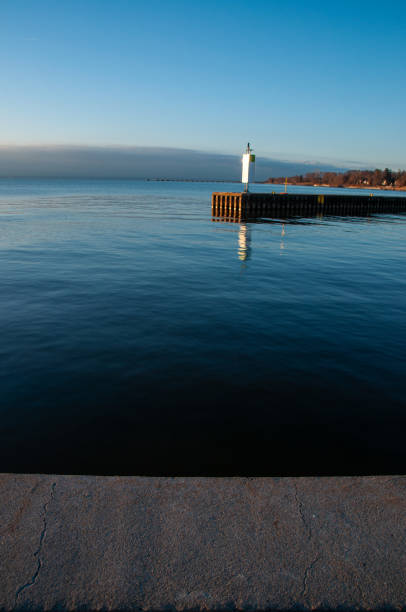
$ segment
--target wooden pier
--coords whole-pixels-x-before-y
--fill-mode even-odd
[[[212,217],[225,217],[241,219],[265,216],[304,216],[325,214],[354,216],[375,213],[393,213],[406,212],[406,196],[391,196],[370,194],[366,195],[328,194],[259,193],[222,192],[213,192],[212,197]]]

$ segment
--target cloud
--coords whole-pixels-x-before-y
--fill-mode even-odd
[[[184,149],[149,147],[97,146],[22,146],[4,145],[0,147],[0,177],[89,178],[116,178],[139,179],[146,178],[240,180],[240,156],[216,154]],[[313,162],[296,162],[257,157],[256,180],[263,180],[270,176],[286,176],[316,170],[322,171],[344,169],[330,164]]]

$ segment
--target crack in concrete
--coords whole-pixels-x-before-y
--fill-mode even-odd
[[[294,483],[295,497],[295,499],[299,514],[302,522],[308,535],[308,539],[309,543],[312,538],[312,531],[311,527],[307,522],[304,515],[303,507],[303,503],[299,498],[298,491],[296,483]]]
[[[35,571],[30,580],[18,588],[15,595],[15,606],[17,605],[18,599],[22,592],[26,589],[34,585],[37,579],[40,572],[42,566],[41,553],[44,540],[46,535],[47,529],[47,517],[48,507],[52,500],[54,496],[55,486],[56,488],[56,482],[54,482],[51,487],[50,497],[49,497],[48,501],[44,503],[43,508],[43,529],[41,530],[38,547],[33,556],[37,558],[37,566]]]
[[[312,527],[305,518],[303,502],[300,500],[297,485],[298,484],[294,483],[295,499],[298,510],[299,515],[307,533],[307,537],[309,544],[313,537]],[[320,552],[316,556],[305,569],[303,576],[301,598],[302,600],[307,596],[309,587],[309,578],[313,569],[318,562],[320,558]]]
[[[318,554],[313,561],[306,568],[304,573],[302,587],[303,585],[301,596],[302,598],[306,597],[307,593],[308,593],[309,581],[309,576],[314,567],[318,562],[320,558]]]

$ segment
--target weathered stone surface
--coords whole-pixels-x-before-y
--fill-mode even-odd
[[[402,609],[406,604],[406,477],[322,478],[168,478],[13,475],[0,475],[0,609],[158,610],[309,609]]]

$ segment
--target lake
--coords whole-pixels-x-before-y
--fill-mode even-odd
[[[4,180],[0,180],[0,388],[1,392],[0,471],[93,474],[184,475],[321,475],[406,473],[406,367],[406,215],[277,219],[238,223],[212,222],[211,191],[239,191],[239,184],[82,180]],[[284,188],[255,186],[256,191]],[[298,193],[310,188],[287,188]]]

